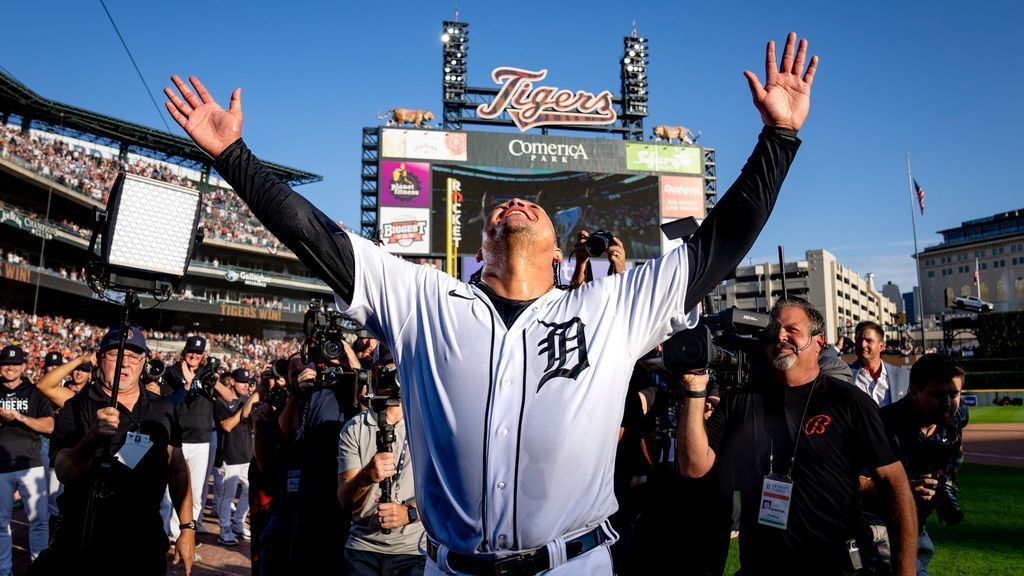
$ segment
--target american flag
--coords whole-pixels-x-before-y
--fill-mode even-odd
[[[924,205],[925,191],[917,182],[914,178],[914,186],[916,193],[920,209],[922,215],[924,215]]]
[[[973,276],[973,285],[977,286],[980,280],[979,262],[976,258],[976,265],[975,270]]]

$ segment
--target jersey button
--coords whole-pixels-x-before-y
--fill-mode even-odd
[[[508,429],[503,427],[498,431],[499,436],[504,437],[508,435]]]
[[[507,387],[511,386],[512,383],[511,378],[506,378],[502,380],[502,385]]]
[[[498,482],[496,486],[499,491],[503,491],[504,490],[506,485],[505,484],[504,482]]]

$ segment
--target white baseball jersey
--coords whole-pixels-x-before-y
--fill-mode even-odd
[[[483,291],[436,270],[405,262],[350,233],[355,260],[353,302],[337,301],[340,310],[389,344],[398,363],[422,520],[429,536],[460,554],[497,553],[541,547],[562,536],[568,539],[594,528],[616,510],[612,480],[616,444],[629,378],[636,360],[676,331],[696,325],[697,313],[683,313],[688,277],[685,247],[623,274],[606,277],[569,292],[553,289],[535,301],[507,328]]]

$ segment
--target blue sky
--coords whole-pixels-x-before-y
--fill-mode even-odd
[[[1016,176],[1024,149],[1024,33],[1024,3],[1007,0],[969,4],[948,1],[850,2],[537,2],[500,3],[462,0],[459,19],[470,22],[469,79],[472,85],[490,85],[489,71],[499,65],[548,70],[551,85],[617,92],[620,43],[635,19],[641,35],[650,37],[650,116],[645,124],[682,124],[703,132],[702,144],[716,148],[721,192],[730,184],[752,148],[760,123],[741,73],[746,67],[763,76],[763,49],[768,38],[781,44],[790,29],[806,37],[822,61],[813,91],[811,115],[800,134],[804,144],[769,223],[749,256],[754,263],[776,259],[775,245],[783,244],[790,260],[810,249],[826,248],[859,273],[875,272],[877,286],[895,280],[905,292],[915,283],[905,152],[911,152],[914,175],[927,191],[926,215],[917,221],[921,248],[939,241],[938,231],[971,219],[1024,207],[1024,195]],[[263,158],[322,174],[325,181],[298,189],[333,217],[358,228],[360,127],[378,125],[375,113],[398,106],[440,110],[440,27],[453,14],[454,2],[414,1],[365,3],[228,1],[198,3],[190,12],[161,3],[106,0],[157,100],[170,73],[197,74],[224,104],[233,86],[243,87],[246,141]],[[80,2],[17,2],[5,8],[5,39],[0,66],[45,97],[162,129],[163,125],[97,0]]]

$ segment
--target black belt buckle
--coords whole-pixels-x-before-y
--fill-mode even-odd
[[[535,576],[539,571],[547,568],[546,566],[538,570],[533,561],[536,556],[535,552],[526,554],[521,554],[505,557],[494,561],[493,566],[493,572],[495,576]]]

